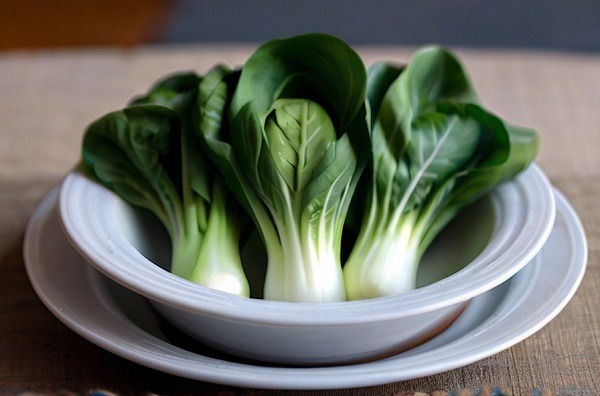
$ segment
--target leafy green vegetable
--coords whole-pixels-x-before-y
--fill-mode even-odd
[[[510,126],[484,109],[459,61],[449,51],[436,47],[428,47],[417,52],[406,67],[397,67],[386,64],[375,64],[369,71],[368,99],[374,115],[372,126],[372,162],[361,187],[367,191],[364,206],[364,214],[356,242],[344,267],[344,273],[348,299],[361,299],[398,294],[414,288],[416,274],[422,255],[434,238],[461,209],[486,193],[499,183],[514,176],[528,166],[537,152],[538,141],[536,133],[529,129]]]
[[[130,203],[150,210],[161,220],[170,235],[173,247],[171,271],[175,274],[205,286],[244,296],[249,296],[249,286],[242,267],[239,249],[239,239],[246,217],[234,198],[229,196],[225,185],[207,160],[196,134],[196,121],[204,119],[197,113],[197,92],[207,83],[194,73],[182,73],[160,81],[144,96],[136,99],[126,108],[108,114],[91,124],[86,131],[83,144],[83,160],[101,181]],[[223,109],[212,108],[212,120],[217,120],[223,116]],[[205,121],[202,125],[215,125]]]
[[[89,126],[84,139],[83,156],[90,169],[105,184],[129,202],[152,211],[164,224],[173,242],[172,272],[200,284],[242,295],[250,294],[240,257],[240,235],[252,219],[267,252],[267,264],[263,294],[266,299],[313,302],[343,301],[398,294],[412,289],[421,257],[434,238],[458,212],[499,184],[523,171],[538,153],[538,137],[534,131],[506,123],[485,109],[458,58],[440,47],[427,47],[417,52],[407,65],[375,64],[367,71],[360,57],[343,41],[324,34],[311,34],[269,41],[258,48],[238,71],[219,64],[202,77],[193,72],[180,73],[156,82],[147,94],[133,100],[128,107],[106,115]],[[355,225],[354,245],[342,253],[342,233]],[[255,277],[258,263],[244,263],[251,276]],[[341,261],[350,253],[343,268]]]
[[[361,59],[347,44],[334,37],[318,34],[312,34],[267,42],[253,53],[243,67],[240,74],[223,69],[216,70],[211,77],[216,84],[198,102],[209,104],[227,102],[228,95],[233,92],[230,107],[230,122],[227,128],[211,130],[200,129],[211,158],[225,176],[225,180],[252,217],[262,237],[268,256],[264,295],[267,299],[320,302],[346,300],[340,257],[341,235],[348,207],[359,177],[369,156],[369,130],[365,103],[366,71]]]

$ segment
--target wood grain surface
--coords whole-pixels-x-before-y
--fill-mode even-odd
[[[543,144],[537,162],[573,205],[580,216],[587,234],[589,250],[588,268],[581,287],[566,308],[550,323],[528,339],[502,352],[473,364],[433,376],[368,388],[327,391],[273,391],[237,388],[192,381],[154,371],[122,359],[88,342],[67,328],[47,310],[32,289],[23,266],[22,246],[27,220],[42,198],[79,159],[82,131],[91,120],[122,105],[133,95],[144,91],[158,77],[173,71],[193,69],[203,72],[216,63],[240,65],[254,48],[213,46],[171,48],[149,47],[129,50],[20,52],[0,52],[0,394],[84,394],[93,392],[123,394],[304,395],[600,395],[600,208],[600,56],[545,52],[456,50],[466,64],[483,99],[491,109],[512,122],[533,127],[540,132]],[[367,64],[380,60],[406,61],[412,52],[410,48],[370,47],[359,49]]]

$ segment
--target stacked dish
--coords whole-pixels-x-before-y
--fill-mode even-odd
[[[270,388],[332,388],[374,385],[433,374],[471,363],[507,348],[534,333],[554,318],[572,297],[584,274],[587,255],[586,241],[580,222],[567,200],[551,186],[543,172],[534,164],[513,180],[500,185],[452,222],[431,246],[421,264],[418,289],[396,296],[359,301],[314,304],[269,301],[240,297],[202,287],[178,277],[165,270],[170,253],[169,239],[148,214],[130,206],[78,168],[68,174],[62,184],[46,196],[31,218],[25,239],[24,254],[30,280],[43,302],[64,323],[90,341],[118,355],[147,366],[184,377],[239,386]],[[257,251],[251,245],[245,250],[249,256]]]

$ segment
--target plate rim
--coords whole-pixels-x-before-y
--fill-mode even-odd
[[[34,249],[46,216],[53,208],[58,195],[56,187],[39,205],[28,223],[24,244],[25,265],[31,282],[37,294],[54,315],[74,331],[98,346],[134,362],[171,374],[196,380],[239,386],[278,389],[329,389],[347,387],[369,386],[426,376],[466,365],[492,355],[521,341],[543,327],[559,313],[573,296],[583,277],[587,261],[587,244],[581,222],[565,197],[558,191],[553,192],[557,199],[557,213],[564,218],[573,244],[574,252],[569,261],[569,277],[562,284],[562,288],[554,292],[556,300],[549,311],[536,314],[541,317],[526,329],[519,326],[520,332],[511,335],[504,334],[502,342],[496,340],[487,349],[447,356],[426,368],[413,367],[411,374],[399,372],[398,361],[413,361],[419,359],[414,357],[403,358],[399,355],[394,358],[356,365],[319,368],[279,368],[248,365],[211,358],[181,349],[158,339],[156,344],[149,343],[149,348],[166,348],[175,354],[165,361],[156,361],[157,354],[139,354],[140,345],[129,345],[114,334],[104,334],[96,329],[87,328],[75,318],[69,317],[68,310],[54,306],[52,301],[45,300],[44,287],[49,287],[44,280],[35,278],[35,266],[41,263],[36,262]],[[103,276],[91,266],[84,267],[89,271],[95,271],[96,276]],[[144,331],[130,321],[128,326],[135,326],[134,332]],[[452,342],[445,349],[452,349]],[[178,366],[175,362],[186,363]],[[190,356],[196,357],[190,361]]]

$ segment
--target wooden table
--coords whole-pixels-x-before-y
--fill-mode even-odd
[[[175,48],[140,48],[128,51],[110,50],[84,50],[41,52],[0,52],[0,392],[23,393],[27,391],[84,393],[99,389],[120,394],[147,393],[172,394],[176,393],[225,395],[282,394],[278,391],[244,389],[191,381],[151,370],[116,356],[94,345],[67,328],[48,311],[33,291],[24,268],[22,250],[26,222],[41,199],[79,159],[82,132],[89,121],[124,104],[133,94],[143,92],[157,77],[173,71],[191,69],[204,72],[217,61],[239,66],[254,47],[195,46]],[[537,161],[553,183],[567,196],[579,214],[586,230],[589,247],[588,269],[580,288],[567,307],[553,321],[531,337],[507,350],[468,366],[425,378],[361,389],[320,392],[288,391],[290,395],[328,394],[339,395],[411,394],[417,391],[432,395],[500,395],[595,395],[600,394],[600,211],[599,207],[600,183],[600,56],[560,53],[455,49],[466,64],[483,99],[491,109],[512,122],[537,128],[544,143]],[[358,49],[367,64],[380,60],[406,60],[412,52],[411,48],[370,47]]]

